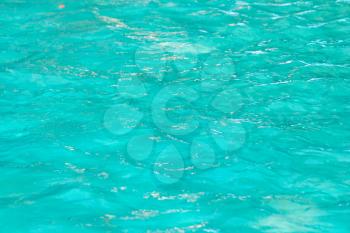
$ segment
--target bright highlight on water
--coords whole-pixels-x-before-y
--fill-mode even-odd
[[[0,232],[22,233],[73,232],[239,232],[294,233],[325,232],[350,233],[350,81],[350,2],[346,0],[330,1],[239,1],[217,0],[212,1],[114,0],[51,1],[3,0],[0,4],[0,172]]]

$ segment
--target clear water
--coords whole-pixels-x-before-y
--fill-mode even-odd
[[[212,1],[114,0],[48,1],[2,0],[0,4],[0,206],[0,232],[22,233],[63,232],[254,232],[281,233],[322,232],[350,232],[350,80],[350,2],[346,0],[328,1],[293,1],[289,0],[243,1],[216,0]]]

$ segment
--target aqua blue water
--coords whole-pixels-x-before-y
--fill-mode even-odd
[[[0,8],[0,232],[14,233],[123,232],[222,232],[254,233],[350,232],[350,4],[348,0],[320,1],[316,0],[298,1],[285,0],[243,1],[215,0],[211,1],[117,0],[46,1],[1,0]]]

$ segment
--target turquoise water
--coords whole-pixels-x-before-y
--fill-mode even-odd
[[[254,233],[350,232],[350,57],[350,2],[346,0],[328,1],[251,1],[214,0],[210,1],[116,0],[48,1],[2,0],[0,4],[0,208],[0,231],[13,233],[82,232],[231,232]]]

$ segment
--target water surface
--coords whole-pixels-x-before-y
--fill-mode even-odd
[[[117,0],[47,1],[3,0],[0,4],[0,215],[1,231],[14,233],[81,232],[254,232],[281,233],[322,232],[350,233],[350,130],[350,38],[350,4],[348,0],[326,1],[237,1],[219,0],[209,1]]]

